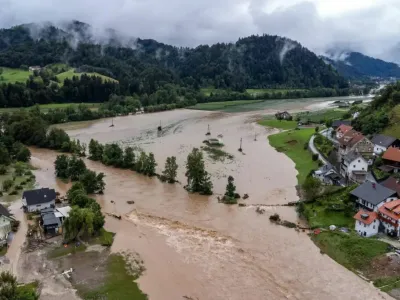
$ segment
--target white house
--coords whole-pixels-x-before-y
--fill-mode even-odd
[[[394,236],[400,236],[400,200],[398,199],[388,203],[384,203],[383,205],[379,207],[379,218],[384,229],[387,234]]]
[[[350,192],[351,195],[356,198],[356,202],[357,206],[365,210],[377,212],[379,208],[384,204],[392,201],[397,199],[397,192],[386,187],[380,184],[371,182],[370,181],[366,181]]]
[[[313,177],[320,180],[323,184],[330,185],[340,185],[341,177],[337,174],[332,165],[328,164],[324,165],[317,170],[313,172]]]
[[[53,207],[55,206],[56,193],[54,189],[44,188],[34,190],[24,191],[22,197],[22,202],[24,210],[27,212],[41,211],[43,209]]]
[[[360,236],[369,237],[376,235],[378,233],[380,221],[379,221],[377,212],[372,211],[374,212],[360,209],[358,212],[354,217],[355,221],[355,229],[356,231]]]
[[[362,155],[354,151],[353,151],[342,157],[340,168],[340,174],[344,177],[353,181],[360,183],[364,182],[367,174],[368,168],[368,162],[364,159]]]
[[[0,242],[1,244],[5,244],[9,233],[12,231],[12,226],[11,224],[14,219],[11,216],[7,208],[0,204]]]
[[[379,155],[384,152],[391,146],[400,146],[399,143],[399,142],[396,138],[379,134],[377,135],[375,135],[371,141],[374,145],[374,153],[378,155]]]

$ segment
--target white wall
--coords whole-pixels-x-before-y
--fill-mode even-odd
[[[367,225],[363,223],[360,221],[356,220],[355,225],[355,229],[360,236],[370,237],[376,235],[378,232],[379,225],[379,221],[380,220],[376,219],[371,224]]]
[[[380,154],[386,151],[387,149],[388,148],[378,145],[374,145],[374,153],[379,155]]]
[[[11,231],[11,224],[10,219],[4,216],[0,216],[0,240],[6,239],[8,235]]]
[[[28,212],[38,211],[42,210],[46,208],[50,208],[53,204],[54,207],[55,203],[55,200],[51,200],[53,201],[45,203],[35,205],[31,205],[26,208],[28,208]]]
[[[368,163],[363,158],[359,157],[350,163],[348,165],[347,171],[349,175],[350,176],[353,171],[368,171]]]
[[[382,223],[385,229],[385,233],[388,233],[392,231],[397,231],[397,235],[399,235],[399,231],[398,231],[400,227],[397,227],[397,228],[391,224],[386,222],[382,221]]]

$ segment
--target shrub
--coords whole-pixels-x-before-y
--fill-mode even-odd
[[[8,191],[13,185],[13,180],[9,179],[5,179],[7,180],[4,180],[2,186],[3,186],[3,190],[5,191]]]
[[[319,155],[315,153],[316,154],[312,154],[312,159],[313,161],[317,161],[319,157]]]
[[[16,190],[14,190],[10,193],[8,194],[11,195],[17,195],[18,194],[18,190],[14,189]]]
[[[303,150],[307,150],[308,148],[308,142],[305,143],[303,148],[305,149]]]
[[[7,167],[4,165],[0,165],[0,175],[5,175],[7,172]]]

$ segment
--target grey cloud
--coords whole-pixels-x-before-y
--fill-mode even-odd
[[[221,42],[231,42],[248,35],[265,33],[281,35],[296,40],[320,54],[331,48],[342,48],[349,49],[385,59],[400,62],[400,55],[398,30],[400,26],[400,0],[387,0],[379,6],[350,12],[345,14],[328,17],[320,17],[314,1],[291,0],[285,2],[285,7],[280,7],[280,2],[276,0],[164,0],[72,0],[66,1],[44,0],[0,0],[0,26],[5,27],[25,23],[50,21],[56,23],[74,19],[89,23],[93,26],[95,34],[100,38],[106,36],[105,28],[112,28],[121,33],[121,37],[131,37],[152,38],[162,42],[169,43],[179,46],[195,46],[199,44]]]

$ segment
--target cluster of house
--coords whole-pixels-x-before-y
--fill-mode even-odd
[[[370,237],[375,235],[379,232],[383,232],[393,237],[400,237],[400,181],[394,177],[390,177],[381,183],[377,183],[366,181],[351,192],[351,195],[356,198],[356,203],[359,210],[355,216],[355,229],[361,236]]]
[[[23,208],[25,212],[36,212],[40,213],[40,226],[42,227],[45,234],[51,235],[62,234],[62,225],[64,221],[69,215],[71,207],[67,206],[61,207],[57,207],[55,202],[57,197],[56,193],[54,189],[44,188],[40,188],[42,189],[31,190],[23,192],[22,199]]]
[[[350,121],[335,121],[332,125],[334,131],[333,138],[336,149],[335,153],[337,162],[336,166],[330,165],[325,165],[314,173],[314,177],[318,178],[325,184],[342,185],[357,183],[359,184],[365,182],[366,180],[375,181],[373,176],[368,172],[368,168],[373,164],[374,160],[378,155],[382,155],[383,165],[379,168],[386,172],[396,172],[400,167],[400,142],[398,139],[380,134],[376,135],[370,140],[361,133],[357,131],[350,125]]]

